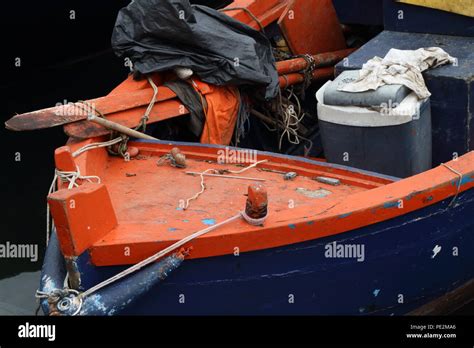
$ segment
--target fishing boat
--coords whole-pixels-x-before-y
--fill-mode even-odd
[[[219,161],[225,150],[223,146],[141,140],[129,143],[141,154],[129,161],[108,155],[106,148],[94,148],[75,157],[70,155],[100,139],[71,143],[55,152],[57,170],[70,173],[68,166],[75,165],[81,173],[76,186],[68,190],[70,181],[60,182],[59,189],[48,197],[56,227],[49,244],[42,273],[40,294],[49,294],[42,301],[44,313],[92,315],[138,314],[188,315],[269,314],[405,314],[425,306],[431,310],[437,308],[433,301],[472,281],[471,265],[474,255],[469,249],[474,243],[472,231],[473,222],[465,216],[474,206],[474,153],[470,152],[454,161],[402,180],[396,178],[315,160],[263,152],[256,153],[257,165],[251,167]],[[263,185],[268,196],[268,208],[263,222],[255,226],[241,216],[252,193],[248,187],[256,184]],[[214,226],[214,229],[166,252],[163,258],[109,283],[118,274],[196,233]],[[184,210],[182,202],[201,190],[201,175],[190,175],[185,172],[205,173],[209,168],[236,178],[204,176],[206,190]],[[186,158],[186,168],[179,168],[166,163],[156,164],[176,147]],[[296,177],[289,180],[285,173],[297,173]],[[51,294],[57,294],[56,302],[51,300]],[[67,278],[69,291],[63,290]]]
[[[239,106],[230,102],[226,107],[235,117],[226,119],[230,112],[219,111],[211,128],[219,130],[195,142],[157,140],[146,125],[194,113],[166,83],[169,79],[168,73],[154,73],[138,81],[131,76],[105,97],[16,116],[5,123],[10,130],[28,130],[63,125],[70,141],[54,151],[56,173],[47,198],[52,220],[48,218],[47,239],[48,245],[37,295],[44,313],[50,315],[369,315],[436,314],[452,311],[471,299],[474,288],[473,221],[468,217],[474,206],[474,153],[470,152],[417,174],[402,178],[327,162],[324,158],[294,156],[229,146],[227,125],[234,124]],[[238,0],[225,10],[228,15],[256,29],[278,23],[289,49],[295,54],[313,54],[276,63],[281,89],[310,80],[332,78],[335,64],[355,50],[347,47],[330,1],[304,1],[294,8],[298,16],[312,22],[312,9],[317,7],[323,36],[311,35],[305,20],[293,21],[287,18],[293,1],[281,0],[268,1]],[[212,106],[212,95],[229,97],[234,92],[226,86],[217,87],[192,78],[203,100]],[[257,110],[252,110],[254,116],[268,121],[268,116]],[[214,116],[207,114],[206,122],[211,122]],[[279,127],[280,120],[269,120]]]

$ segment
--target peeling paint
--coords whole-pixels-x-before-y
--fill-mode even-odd
[[[79,315],[116,315],[131,304],[134,300],[146,293],[155,285],[160,281],[166,278],[168,274],[179,266],[182,262],[184,258],[181,254],[174,254],[151,266],[148,270],[144,269],[137,273],[122,281],[121,285],[116,284],[104,289],[85,298]],[[71,308],[70,314],[76,310],[76,308]]]
[[[440,251],[441,251],[442,247],[438,245],[437,245],[433,248],[432,252],[433,250],[433,255],[431,257],[433,260],[437,255]]]
[[[353,213],[351,212],[343,214],[342,214],[337,217],[341,219],[344,218],[345,218],[351,215]]]
[[[405,197],[406,200],[410,200],[414,197],[420,194],[421,193],[423,193],[419,191],[415,191],[411,193]]]
[[[380,289],[375,289],[373,292],[374,297],[377,297],[380,292]]]
[[[98,310],[104,314],[105,316],[107,313],[107,307],[103,304],[102,297],[100,294],[94,294],[90,296],[89,296],[86,301],[84,301],[82,312],[83,311],[87,312],[88,309],[91,309]]]
[[[169,226],[168,231],[173,232],[171,231],[176,231],[177,229],[178,228],[170,227]]]
[[[461,186],[466,184],[474,182],[474,177],[471,175],[466,175],[462,177],[461,182]],[[458,186],[459,178],[458,178],[454,180],[451,180],[451,184],[454,186]]]
[[[52,278],[48,275],[43,275],[42,280],[42,287],[41,291],[47,292],[49,293],[58,288],[57,287],[57,286]]]
[[[296,225],[294,224],[290,224],[287,226],[291,229],[296,229]]]
[[[216,220],[211,218],[207,218],[209,219],[204,219],[200,220],[204,223],[202,224],[209,225],[214,225],[216,222]]]
[[[430,195],[430,196],[424,198],[423,201],[423,202],[427,203],[425,202],[429,202],[433,200],[433,196]]]
[[[398,206],[399,202],[397,201],[393,201],[389,202],[385,202],[383,205],[383,207],[387,209],[392,208],[398,208]]]
[[[332,192],[328,190],[320,188],[320,189],[315,190],[311,190],[304,188],[296,188],[296,192],[302,194],[307,197],[312,198],[323,198],[331,194],[332,194]]]

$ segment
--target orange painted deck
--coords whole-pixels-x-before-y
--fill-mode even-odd
[[[104,181],[109,191],[117,215],[119,226],[98,243],[94,244],[97,248],[125,243],[167,243],[181,239],[193,232],[229,218],[244,209],[248,185],[255,181],[248,180],[205,177],[206,191],[191,203],[187,211],[179,207],[185,200],[201,190],[200,177],[187,175],[186,171],[202,172],[209,168],[239,170],[241,166],[191,159],[187,160],[187,168],[183,169],[174,168],[167,164],[157,165],[158,156],[151,156],[145,159],[127,162],[115,157],[109,162],[104,174]],[[299,176],[292,180],[283,180],[283,174],[263,171],[258,168],[252,168],[237,176],[241,176],[265,179],[262,183],[267,189],[269,196],[269,215],[265,225],[271,226],[277,222],[279,214],[290,209],[294,212],[294,219],[304,219],[308,211],[320,211],[340,202],[350,195],[367,190],[363,187],[346,184],[336,186],[320,183],[307,176]],[[223,227],[210,234],[215,236],[246,232],[250,230],[262,230],[261,227],[252,227],[242,220]],[[295,167],[279,167],[279,170],[292,171]],[[126,177],[127,173],[137,175],[132,177]],[[258,166],[265,168],[267,163]],[[311,195],[322,196],[310,198]]]
[[[88,249],[95,265],[133,264],[185,237],[210,225],[226,220],[244,209],[248,184],[255,181],[247,180],[205,177],[206,191],[196,200],[192,201],[187,211],[180,208],[180,200],[185,200],[200,191],[200,177],[185,174],[186,171],[201,172],[209,168],[239,170],[242,166],[217,163],[219,147],[194,145],[177,145],[187,157],[187,169],[178,169],[167,164],[157,165],[158,159],[176,145],[140,142],[132,144],[140,149],[140,156],[127,162],[121,158],[109,156],[104,149],[95,149],[82,154],[75,159],[83,175],[98,175],[109,193],[112,209],[104,200],[105,193],[91,193],[99,184],[89,184],[69,190],[64,188],[52,195],[60,203],[90,195],[91,202],[64,214],[70,225],[57,219],[57,205],[52,207],[53,217],[60,222],[57,226],[63,252],[67,256],[76,256]],[[250,225],[242,219],[221,227],[187,244],[192,248],[189,258],[208,257],[287,245],[344,232],[392,218],[435,203],[456,194],[458,175],[443,166],[409,178],[394,182],[387,178],[358,171],[329,166],[325,163],[266,153],[258,153],[257,160],[269,160],[236,176],[261,178],[268,192],[269,208],[268,217],[263,227]],[[450,163],[450,167],[465,175],[461,191],[473,186],[474,153],[470,153]],[[313,180],[316,175],[340,179],[342,185],[334,186]],[[294,180],[286,181],[280,173],[263,171],[262,168],[287,172],[293,171],[299,174]],[[73,150],[87,143],[69,144]],[[87,222],[90,215],[96,216],[97,221]],[[71,241],[65,241],[64,235],[71,235]],[[99,201],[95,202],[92,194],[96,194]],[[111,224],[103,223],[110,218]]]

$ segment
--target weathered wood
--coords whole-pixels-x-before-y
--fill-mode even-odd
[[[131,92],[118,94],[113,94],[98,98],[86,101],[87,105],[83,103],[72,103],[17,115],[5,122],[6,129],[17,131],[33,130],[53,127],[83,120],[86,120],[89,113],[94,113],[95,109],[106,115],[123,111],[143,106],[149,104],[153,96],[153,90],[150,88]],[[159,86],[156,102],[165,101],[176,97],[175,93],[167,87]]]
[[[108,191],[104,184],[95,184],[86,182],[77,188],[60,190],[53,193],[48,196],[48,203],[51,209],[62,253],[66,257],[79,255],[83,252],[91,245],[99,240],[114,228],[118,224],[114,209],[112,205]]]
[[[188,114],[190,112],[177,100],[168,100],[155,104],[149,116],[148,124],[153,123]],[[68,136],[80,139],[84,139],[108,134],[110,131],[102,126],[85,120],[74,123],[71,123],[64,126],[64,131]],[[146,110],[146,107],[140,107],[107,115],[107,119],[129,128],[134,128],[139,124]]]
[[[156,138],[146,134],[124,126],[106,119],[98,117],[93,115],[89,115],[88,121],[93,122],[107,128],[129,136],[142,139],[155,140],[159,140]]]

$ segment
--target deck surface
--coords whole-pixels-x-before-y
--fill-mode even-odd
[[[143,238],[145,233],[157,240],[167,240],[170,236],[180,238],[205,227],[222,221],[234,215],[245,207],[247,188],[254,181],[250,180],[205,177],[206,190],[195,200],[191,201],[188,210],[181,209],[185,200],[200,191],[200,176],[185,175],[185,171],[202,172],[209,168],[218,169],[240,170],[247,165],[209,163],[205,161],[192,159],[187,161],[187,169],[178,169],[167,164],[157,165],[159,157],[147,156],[146,158],[126,162],[118,158],[110,158],[103,182],[107,185],[119,224],[129,224],[144,225],[141,234]],[[309,177],[299,176],[292,180],[284,180],[283,174],[252,168],[243,173],[231,175],[265,179],[262,183],[267,188],[269,203],[269,219],[277,218],[279,212],[291,209],[295,211],[318,211],[352,194],[366,190],[365,188],[343,184],[335,186],[318,182]],[[118,235],[112,235],[108,238],[117,240]],[[259,167],[266,167],[262,163]]]

